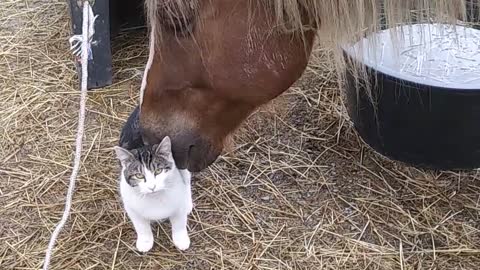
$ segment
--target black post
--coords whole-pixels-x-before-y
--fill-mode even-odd
[[[98,17],[95,22],[95,34],[93,38],[92,50],[93,60],[89,60],[88,71],[88,89],[101,88],[112,84],[112,63],[110,35],[109,0],[98,0],[96,1],[90,1],[94,14],[99,16]],[[70,9],[72,24],[72,33],[78,35],[82,33],[83,9],[83,0],[69,0]],[[81,72],[80,63],[76,61],[77,71],[80,79],[81,77]]]
[[[467,0],[467,5],[466,9],[467,13],[467,22],[473,24],[473,28],[480,29],[480,6],[479,6],[472,0]]]

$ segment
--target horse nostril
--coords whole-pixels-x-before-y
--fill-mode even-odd
[[[187,157],[185,166],[188,168],[189,167],[190,159],[191,159],[193,150],[195,146],[194,145],[190,145],[188,148],[187,153]]]

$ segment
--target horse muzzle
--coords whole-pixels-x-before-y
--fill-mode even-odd
[[[172,142],[172,151],[176,164],[179,169],[187,169],[192,172],[199,172],[205,169],[213,163],[214,163],[222,151],[222,147],[217,147],[207,140],[195,135],[187,134],[178,136],[174,136]]]
[[[164,134],[161,136],[156,136],[146,131],[143,135],[145,143],[150,144],[159,143],[163,138],[163,137],[168,135],[171,139],[172,143],[172,152],[176,165],[180,169],[187,169],[191,172],[199,172],[205,169],[213,163],[221,153],[223,148],[223,144],[215,144],[192,132],[181,133],[177,134]]]

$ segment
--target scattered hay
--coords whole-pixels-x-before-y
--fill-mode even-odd
[[[259,110],[235,137],[232,149],[205,172],[195,177],[193,194],[196,206],[189,221],[193,247],[185,253],[178,252],[170,241],[169,226],[156,226],[156,242],[153,252],[142,256],[135,252],[133,228],[121,209],[117,192],[117,163],[110,148],[117,143],[121,126],[135,106],[143,67],[147,56],[145,35],[140,33],[133,40],[119,39],[115,52],[115,85],[89,94],[83,164],[69,222],[59,238],[52,262],[52,269],[349,269],[477,269],[480,262],[480,184],[478,172],[462,173],[422,171],[387,160],[369,150],[352,129],[345,112],[328,51],[317,49],[305,76],[279,100],[283,106]],[[0,205],[0,269],[40,269],[51,231],[61,217],[73,153],[79,96],[78,81],[67,41],[69,34],[68,10],[65,0],[34,1],[2,0],[0,7]]]

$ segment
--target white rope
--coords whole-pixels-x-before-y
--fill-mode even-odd
[[[87,95],[88,65],[88,60],[92,58],[90,46],[91,46],[91,41],[94,31],[93,25],[96,17],[93,16],[93,12],[88,1],[84,1],[83,8],[83,19],[82,36],[80,40],[79,35],[73,37],[69,40],[71,44],[71,48],[78,57],[78,51],[76,48],[80,42],[81,46],[81,65],[82,69],[80,106],[79,117],[79,121],[77,129],[76,148],[73,168],[69,183],[64,212],[60,221],[51,236],[44,262],[43,270],[48,270],[55,243],[58,236],[62,230],[70,214],[73,194],[75,187],[75,183],[79,170],[81,159],[83,137],[84,133],[85,111]],[[74,41],[78,42],[76,46],[72,45]]]

